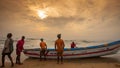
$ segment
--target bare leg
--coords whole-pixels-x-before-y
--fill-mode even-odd
[[[0,67],[4,67],[5,57],[5,55],[2,55],[2,66]]]
[[[18,59],[18,64],[22,63],[20,61],[20,55],[18,55],[17,61]]]
[[[44,55],[44,60],[46,60],[46,55]]]
[[[57,64],[59,64],[59,55],[57,58]]]
[[[42,59],[42,52],[40,52],[40,62]]]
[[[10,53],[8,56],[8,58],[9,58],[11,62],[11,65],[13,68],[14,64]]]
[[[46,50],[44,53],[44,60],[46,60]]]
[[[61,64],[63,64],[63,56],[61,56]]]
[[[21,60],[20,59],[21,55],[19,55],[19,64],[21,64]]]
[[[18,57],[19,59],[19,55],[17,55],[16,60],[16,64],[20,63],[19,62]]]

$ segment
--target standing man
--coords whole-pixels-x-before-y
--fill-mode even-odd
[[[18,41],[16,45],[16,53],[17,55],[16,60],[16,64],[22,64],[20,61],[21,53],[24,48],[23,48],[25,36],[22,36],[21,40]]]
[[[58,38],[55,42],[55,49],[57,52],[57,62],[59,65],[59,60],[61,60],[61,64],[63,63],[63,53],[65,45],[63,40],[61,38],[61,34],[58,34],[57,36]],[[61,56],[61,59],[60,58]]]
[[[14,65],[11,55],[13,51],[13,44],[12,33],[8,33],[7,35],[7,39],[5,41],[4,48],[2,52],[2,66],[0,67],[4,67],[5,65],[4,66],[5,59],[6,54],[7,55],[11,62],[11,66],[13,67]]]
[[[44,60],[46,60],[46,54],[45,53],[47,49],[47,45],[46,44],[43,40],[43,38],[39,39],[41,40],[40,45],[41,48],[40,53],[40,60],[42,60],[42,56],[44,56]]]

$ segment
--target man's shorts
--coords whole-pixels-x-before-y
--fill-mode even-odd
[[[17,50],[16,49],[16,54],[19,55],[21,55],[21,52]]]
[[[61,51],[57,51],[57,56],[63,56],[63,50]]]
[[[46,49],[42,49],[40,52],[40,55],[45,55],[45,53]]]

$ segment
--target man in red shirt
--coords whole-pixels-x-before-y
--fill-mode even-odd
[[[73,41],[71,44],[71,48],[75,48],[76,46],[76,45]]]
[[[21,53],[24,48],[23,48],[25,36],[22,36],[21,40],[18,41],[16,45],[16,52],[17,56],[16,59],[16,64],[22,64],[20,61],[20,59]]]

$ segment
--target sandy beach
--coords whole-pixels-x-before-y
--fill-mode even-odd
[[[14,67],[11,67],[14,68],[120,68],[120,65],[119,56],[107,57],[101,57],[87,58],[73,59],[64,59],[64,63],[62,64],[57,64],[56,60],[54,59],[48,59],[45,61],[39,61],[39,59],[34,58],[30,58],[26,57],[23,53],[22,55],[22,59],[23,65],[19,65],[15,64]],[[11,65],[10,62],[6,62],[5,65],[5,67],[3,68],[11,68],[10,66]],[[15,57],[14,58],[15,60]]]

